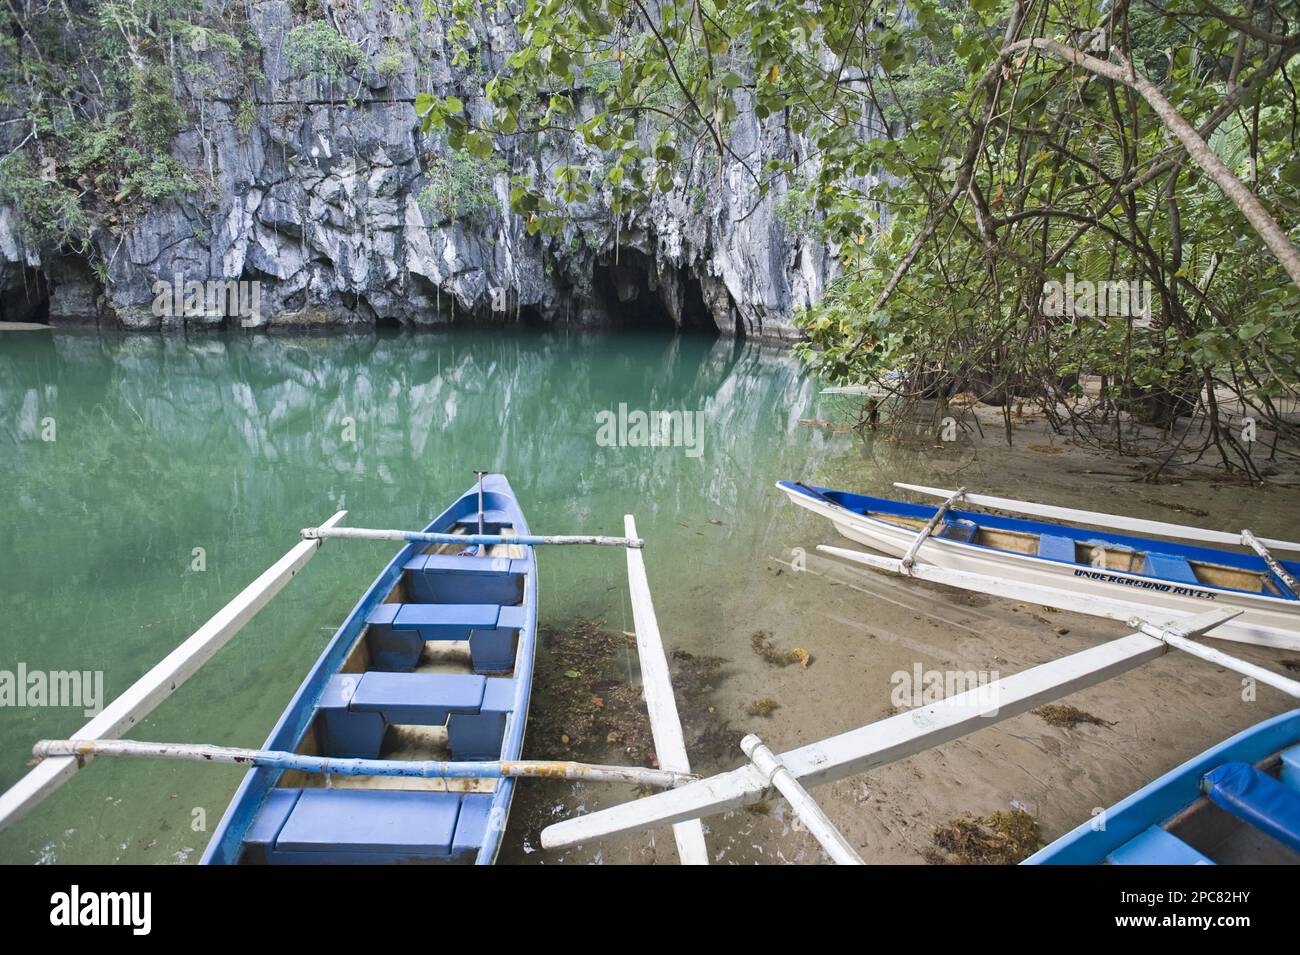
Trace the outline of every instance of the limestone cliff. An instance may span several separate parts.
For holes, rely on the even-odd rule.
[[[478,61],[473,69],[452,67],[446,23],[414,14],[333,6],[331,24],[367,53],[340,75],[327,79],[295,67],[285,52],[285,38],[304,15],[287,0],[252,0],[243,7],[249,37],[242,63],[225,48],[186,51],[192,67],[169,74],[186,118],[170,152],[202,186],[195,191],[145,204],[128,216],[99,211],[90,218],[90,255],[24,241],[14,208],[0,209],[0,275],[4,317],[135,328],[229,326],[240,322],[218,309],[206,315],[167,317],[153,307],[156,281],[227,279],[260,281],[260,325],[433,325],[455,321],[514,321],[543,325],[604,326],[666,324],[750,337],[792,338],[791,313],[819,298],[838,263],[815,236],[792,234],[775,213],[784,183],[761,197],[751,176],[733,159],[720,169],[713,156],[682,165],[674,189],[631,216],[615,217],[596,195],[560,237],[531,236],[508,208],[509,174],[523,169],[543,174],[558,161],[594,166],[601,158],[572,136],[551,132],[544,141],[500,139],[501,155],[482,185],[493,194],[472,217],[442,217],[418,199],[449,150],[438,138],[421,133],[413,102],[418,91],[461,97],[472,117],[486,116],[481,87],[518,40],[508,17],[485,18],[468,41]],[[802,158],[805,147],[777,115],[761,121],[744,108],[727,130],[731,149],[756,169],[773,156]],[[253,78],[241,84],[231,78],[251,61]]]

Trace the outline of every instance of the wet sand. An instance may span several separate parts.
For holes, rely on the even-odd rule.
[[[706,702],[734,738],[756,731],[777,753],[893,714],[891,675],[915,669],[973,670],[1006,676],[1128,633],[1122,624],[895,578],[815,555],[815,544],[838,542],[830,526],[790,505],[780,514],[787,546],[778,553],[754,553],[747,567],[719,568],[720,615],[697,627],[671,610],[673,595],[656,592],[666,647],[722,657],[725,662]],[[1047,842],[1209,746],[1265,718],[1292,709],[1295,702],[1269,687],[1243,692],[1242,677],[1173,651],[1120,677],[1062,699],[1105,722],[1066,728],[1051,726],[1036,713],[1022,714],[902,761],[812,790],[822,807],[869,863],[935,862],[934,830],[962,814],[984,815],[1019,807],[1034,816]],[[972,490],[1229,530],[1249,526],[1260,535],[1300,538],[1300,495],[1284,486],[1251,488],[1213,472],[1167,476],[1159,485],[1140,482],[1141,462],[1091,453],[1048,434],[1038,419],[1017,419],[1017,447],[1006,449],[998,409],[981,409],[986,436],[947,448],[840,436],[844,449],[816,473],[790,476],[831,486],[888,495],[895,480]],[[631,798],[626,788],[546,784],[519,792],[502,861],[537,863],[674,863],[677,857],[668,828],[557,851],[540,851],[539,830],[552,821]],[[825,863],[825,856],[778,796],[759,806],[707,818],[706,836],[714,863]],[[1280,673],[1300,671],[1300,654],[1218,641],[1215,646]],[[813,656],[810,665],[773,666],[754,652],[752,636],[764,630],[777,648],[803,647]],[[744,757],[722,745],[692,755],[697,771],[714,772],[739,766]],[[537,739],[567,715],[533,709],[528,749],[545,748]],[[787,563],[795,546],[808,552],[808,573],[794,573]],[[780,705],[769,717],[749,715],[755,702],[770,698]],[[681,701],[699,711],[701,700]]]

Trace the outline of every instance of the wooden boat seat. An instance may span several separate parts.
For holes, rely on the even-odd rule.
[[[1263,772],[1244,762],[1229,762],[1206,774],[1202,780],[1202,788],[1211,801],[1234,816],[1293,850],[1300,852],[1300,794]]]
[[[317,706],[325,755],[345,757],[378,758],[386,731],[390,725],[446,726],[453,760],[499,758],[507,714],[513,709],[514,680],[484,677],[476,674],[437,674],[370,671],[363,674],[338,674],[330,678]]]
[[[1068,563],[1077,563],[1076,543],[1073,538],[1043,533],[1039,535],[1038,556],[1046,559]]]
[[[1149,553],[1145,557],[1142,573],[1148,576],[1185,583],[1196,584],[1200,583],[1188,561],[1180,557]]]
[[[527,565],[526,560],[497,557],[464,556],[452,554],[420,554],[403,566],[407,597],[412,603],[471,603],[514,605],[522,603]]]
[[[1188,844],[1159,826],[1152,826],[1105,857],[1108,863],[1116,865],[1214,865],[1213,861]]]
[[[490,807],[491,795],[428,791],[333,789],[273,789],[257,813],[245,841],[249,861],[276,864],[381,864],[441,860],[478,851],[486,825],[486,807]]]
[[[473,668],[480,673],[507,673],[513,666],[517,634],[526,624],[526,607],[494,604],[453,604],[385,603],[377,606],[367,617],[366,638],[371,659],[378,670],[413,670],[419,660],[426,640],[469,640]]]

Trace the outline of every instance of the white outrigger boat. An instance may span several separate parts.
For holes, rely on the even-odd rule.
[[[1299,543],[1257,538],[1248,529],[1236,534],[1014,500],[905,484],[896,487],[946,499],[939,506],[915,504],[784,481],[776,485],[797,505],[829,519],[842,536],[893,557],[881,557],[839,547],[821,546],[819,550],[876,568],[988,594],[1032,601],[1056,608],[1122,620],[1157,611],[1190,616],[1216,608],[1240,610],[1241,614],[1215,629],[1216,638],[1300,651],[1300,562],[1277,560],[1271,550],[1300,551]],[[954,509],[959,502],[1072,522],[1063,524]],[[1117,529],[1198,542],[1188,543],[1117,533]],[[1234,544],[1250,548],[1254,553],[1241,553],[1201,544]]]

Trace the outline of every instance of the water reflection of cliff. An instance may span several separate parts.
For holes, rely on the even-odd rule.
[[[48,508],[58,513],[89,501],[114,501],[143,518],[168,507],[271,517],[279,509],[320,511],[323,502],[347,505],[351,496],[403,510],[416,496],[422,509],[464,486],[473,465],[507,471],[521,493],[550,500],[610,488],[633,500],[698,508],[702,499],[729,511],[776,459],[789,463],[785,473],[800,473],[802,456],[819,451],[823,438],[796,426],[814,394],[794,357],[754,345],[690,337],[563,336],[502,331],[356,338],[126,337],[41,336],[22,340],[0,354],[0,474],[24,492],[20,505],[31,516]],[[597,447],[596,413],[622,404],[641,409],[704,411],[703,458],[689,458],[679,449]],[[57,442],[42,442],[36,429],[47,415],[57,423]]]

